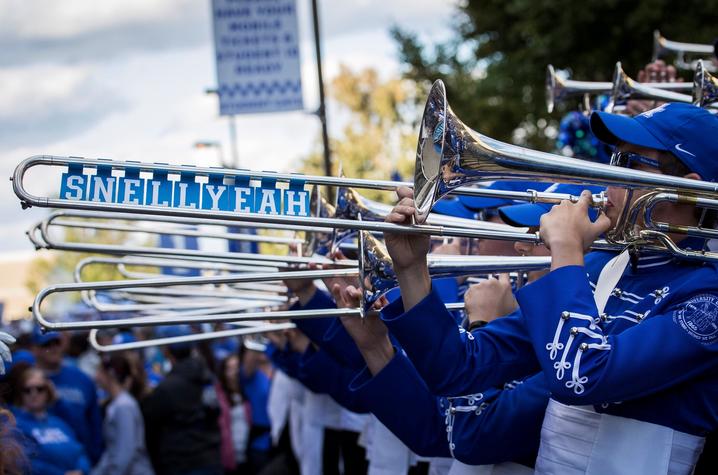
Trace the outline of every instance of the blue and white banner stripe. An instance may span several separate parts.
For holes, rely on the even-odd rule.
[[[139,168],[113,169],[112,165],[99,165],[89,168],[79,164],[69,164],[66,172],[62,174],[60,196],[61,200],[134,205],[143,206],[220,211],[310,217],[310,194],[306,187],[305,181],[300,178],[285,183],[273,178],[252,179],[240,176],[226,176],[220,173],[205,175],[194,174],[190,169],[178,173],[159,169],[141,172]]]

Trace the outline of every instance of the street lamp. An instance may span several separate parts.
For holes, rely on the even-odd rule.
[[[227,167],[224,159],[224,155],[221,143],[219,141],[205,140],[203,141],[198,141],[194,143],[193,147],[197,149],[216,149],[219,161],[220,166]]]

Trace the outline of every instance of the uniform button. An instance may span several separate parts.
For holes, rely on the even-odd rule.
[[[601,313],[600,318],[601,321],[606,322],[608,317],[606,313]]]
[[[450,413],[452,414],[456,414],[457,410],[456,412],[456,408],[452,407],[450,409]]]
[[[578,334],[578,328],[574,327],[573,326],[570,330],[570,334],[574,336]]]
[[[561,314],[561,318],[564,320],[568,320],[570,317],[570,312],[566,311],[563,311]]]
[[[622,295],[622,290],[619,288],[614,288],[612,292],[613,295],[619,297]]]
[[[586,351],[588,348],[588,344],[586,343],[581,343],[581,345],[579,347],[580,351]]]
[[[663,295],[663,290],[661,289],[656,289],[658,290],[654,290],[656,291],[654,292],[657,297],[659,297]]]
[[[638,322],[643,321],[641,320],[645,317],[644,316],[643,314],[637,314],[635,317]]]

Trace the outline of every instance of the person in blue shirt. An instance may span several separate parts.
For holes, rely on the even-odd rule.
[[[623,189],[609,186],[607,213],[593,222],[587,218],[588,196],[577,204],[563,203],[542,219],[541,235],[552,253],[552,273],[517,292],[521,311],[481,330],[483,334],[470,340],[449,329],[448,316],[432,293],[425,264],[428,241],[405,235],[385,236],[402,288],[402,302],[382,316],[431,388],[445,394],[466,394],[474,387],[526,375],[542,369],[552,393],[543,426],[541,446],[537,460],[537,474],[573,470],[577,473],[690,473],[702,449],[703,437],[718,425],[718,390],[715,351],[717,347],[718,277],[714,264],[674,259],[671,255],[637,250],[616,257],[616,253],[594,252],[582,257],[585,250],[596,237],[613,226],[626,201]],[[718,118],[701,109],[685,104],[666,104],[633,118],[595,112],[591,119],[592,130],[602,141],[618,147],[612,164],[694,179],[718,179],[718,144],[712,139],[718,132]],[[663,204],[654,215],[657,220],[694,226],[703,216],[688,203]],[[409,192],[401,190],[401,200],[387,220],[402,224],[415,212]],[[682,249],[703,249],[704,242],[671,235]]]
[[[18,428],[24,436],[32,473],[39,475],[80,475],[89,473],[90,463],[82,445],[71,428],[64,421],[48,412],[48,407],[54,402],[56,395],[52,384],[38,368],[25,367],[16,379],[18,385],[14,388],[13,401],[13,409]]]
[[[87,375],[77,368],[63,363],[63,353],[60,335],[55,332],[42,333],[38,328],[34,335],[34,344],[33,351],[37,365],[53,383],[56,389],[58,396],[57,402],[49,409],[51,413],[65,421],[73,430],[84,447],[87,454],[93,464],[99,460],[103,450],[102,423],[101,413],[98,402],[96,385]]]
[[[244,390],[251,409],[251,423],[247,453],[249,465],[253,471],[258,471],[270,461],[271,440],[269,416],[267,411],[267,407],[271,382],[270,377],[261,370],[260,365],[264,356],[262,352],[253,350],[242,344],[240,355],[240,370],[239,375],[240,385]]]

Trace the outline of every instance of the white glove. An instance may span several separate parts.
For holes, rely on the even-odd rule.
[[[12,356],[9,348],[7,345],[15,343],[15,338],[7,333],[0,332],[0,375],[5,374],[5,366],[4,361],[11,362],[12,360]]]

